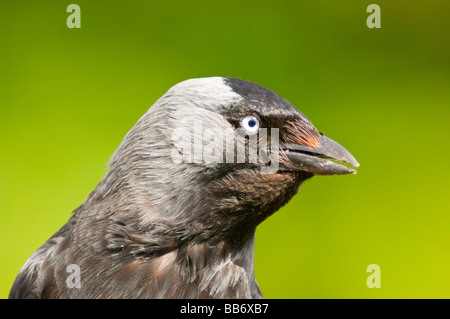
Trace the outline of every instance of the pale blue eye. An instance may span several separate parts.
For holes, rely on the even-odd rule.
[[[254,133],[256,133],[259,129],[260,124],[258,119],[257,117],[252,115],[248,115],[248,116],[243,117],[241,121],[241,125],[244,129],[246,131],[251,134]]]

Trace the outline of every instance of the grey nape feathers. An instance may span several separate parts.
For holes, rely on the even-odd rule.
[[[254,276],[254,235],[256,226],[289,201],[297,192],[301,183],[316,174],[328,175],[354,173],[352,169],[325,158],[331,158],[358,166],[354,158],[341,146],[317,131],[310,121],[290,103],[278,95],[254,83],[232,78],[214,77],[188,80],[175,85],[150,108],[127,134],[109,162],[110,169],[84,203],[76,209],[70,220],[28,259],[16,279],[10,293],[10,298],[262,298],[261,293]],[[79,269],[79,287],[70,284],[68,268],[71,264]],[[254,139],[264,128],[267,133],[267,148],[262,147],[262,140]],[[212,145],[214,160],[204,160],[204,148]],[[256,145],[260,156],[255,162],[250,160],[250,149]],[[246,159],[238,162],[238,144],[244,146]],[[229,136],[231,131],[234,144],[217,137]],[[216,136],[205,142],[205,133]],[[187,136],[194,146],[182,143]],[[275,171],[263,172],[275,163]],[[196,142],[200,141],[200,158]]]

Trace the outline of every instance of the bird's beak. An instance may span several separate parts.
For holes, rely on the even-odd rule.
[[[357,168],[359,164],[353,156],[346,149],[336,142],[320,134],[319,140],[319,144],[316,148],[293,144],[287,144],[284,150],[290,162],[291,169],[299,170],[309,172],[318,175],[331,175],[352,174],[356,174],[356,170],[335,162],[336,161],[348,163]]]

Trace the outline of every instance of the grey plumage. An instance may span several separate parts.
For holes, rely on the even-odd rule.
[[[10,298],[262,298],[254,276],[254,233],[256,226],[290,200],[302,182],[315,174],[304,168],[293,168],[288,149],[281,149],[279,173],[261,174],[260,163],[174,163],[171,157],[173,148],[172,133],[175,128],[185,128],[195,138],[196,131],[192,124],[200,122],[224,130],[239,127],[239,119],[246,114],[257,114],[264,126],[280,128],[280,141],[283,145],[296,144],[312,148],[317,147],[322,136],[305,116],[287,101],[276,94],[258,85],[242,80],[219,77],[187,80],[174,86],[150,108],[127,134],[109,162],[109,170],[94,190],[63,227],[29,258],[18,275],[10,293]],[[67,267],[70,263],[80,266],[81,288],[69,288],[65,282],[68,276]]]

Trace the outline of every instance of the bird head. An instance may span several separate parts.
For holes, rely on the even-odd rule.
[[[143,227],[154,227],[155,224],[176,225],[181,238],[195,238],[202,241],[228,239],[232,241],[239,241],[253,232],[256,226],[290,200],[298,190],[301,183],[315,175],[355,174],[355,170],[343,164],[348,163],[356,167],[360,166],[353,156],[344,148],[317,130],[308,118],[289,102],[277,94],[255,83],[233,78],[212,77],[186,80],[174,86],[152,106],[128,133],[110,161],[110,170],[98,188],[101,198],[116,196],[123,207],[129,211],[131,207],[139,207],[139,224]]]

